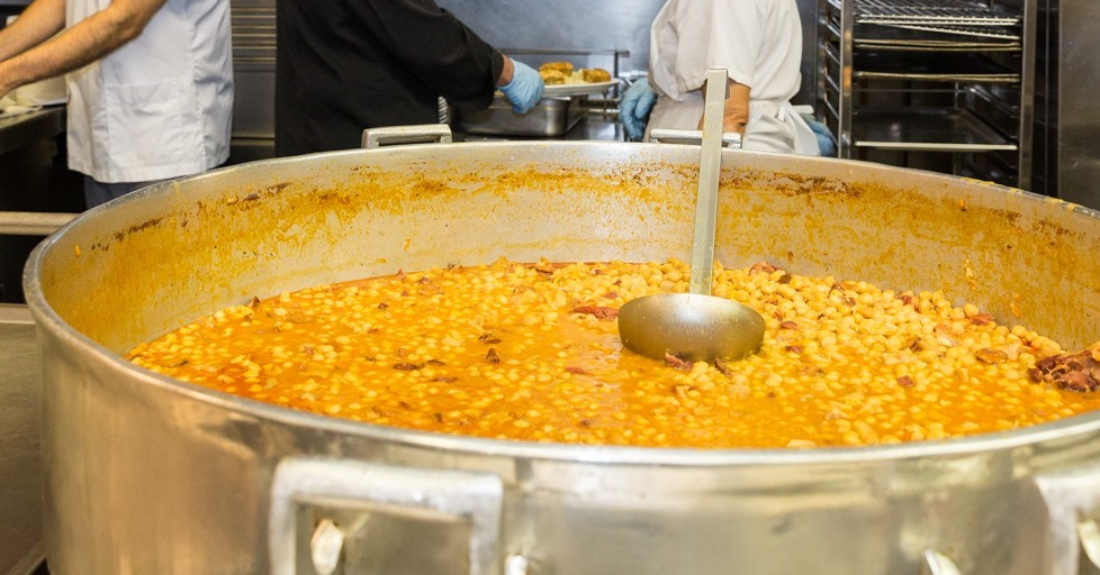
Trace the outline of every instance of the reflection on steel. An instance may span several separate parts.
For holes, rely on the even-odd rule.
[[[23,212],[0,212],[0,235],[47,236],[66,224],[79,214],[69,213]]]
[[[1088,559],[1095,567],[1100,568],[1100,528],[1095,520],[1085,520],[1078,523],[1078,534],[1081,541],[1083,551]]]
[[[941,553],[933,549],[925,550],[924,556],[926,571],[929,575],[961,575],[961,573],[953,561]]]

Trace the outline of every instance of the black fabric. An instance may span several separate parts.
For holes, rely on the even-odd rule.
[[[460,108],[481,109],[490,105],[503,64],[503,56],[433,0],[277,0],[276,126],[276,154],[282,156],[359,147],[364,128],[433,123],[438,122],[438,95]]]

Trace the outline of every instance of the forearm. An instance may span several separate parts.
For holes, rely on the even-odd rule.
[[[45,41],[63,29],[65,22],[65,0],[37,0],[28,6],[14,23],[0,30],[0,63],[33,47]]]
[[[75,70],[100,59],[138,36],[165,0],[139,0],[135,1],[115,0],[108,7],[62,33],[56,37],[21,54],[0,63],[0,95],[21,85]]]
[[[501,72],[496,82],[497,87],[504,86],[511,82],[514,74],[514,65],[511,59],[507,56],[503,54],[503,63]]]

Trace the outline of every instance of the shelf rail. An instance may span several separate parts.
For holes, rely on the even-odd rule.
[[[0,211],[0,235],[35,236],[48,236],[80,214],[73,213],[21,212],[14,212]]]

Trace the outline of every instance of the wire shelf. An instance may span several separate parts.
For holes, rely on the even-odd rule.
[[[984,4],[962,0],[856,0],[856,18],[858,23],[926,25],[945,26],[1001,27],[1018,25],[1021,18],[1017,15],[997,13]]]

